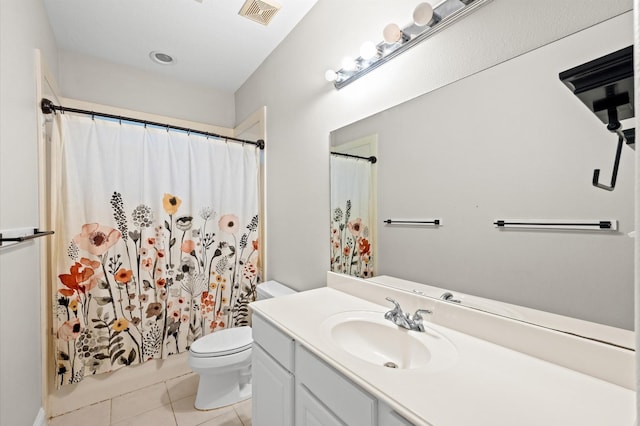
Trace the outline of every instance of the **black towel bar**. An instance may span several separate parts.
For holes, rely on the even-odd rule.
[[[0,246],[2,246],[4,242],[12,242],[17,243],[26,241],[45,236],[54,234],[54,231],[39,231],[38,227],[33,229],[33,234],[24,236],[16,237],[4,237],[0,232]]]

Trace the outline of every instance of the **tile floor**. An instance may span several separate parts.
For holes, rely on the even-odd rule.
[[[50,419],[48,426],[84,426],[90,424],[94,426],[238,426],[251,426],[251,399],[234,405],[208,411],[200,411],[194,408],[194,403],[199,377],[195,374],[191,373],[126,394]]]

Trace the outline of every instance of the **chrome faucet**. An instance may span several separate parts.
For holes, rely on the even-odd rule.
[[[419,309],[412,315],[409,314],[403,311],[399,303],[394,299],[387,297],[386,299],[394,304],[394,308],[391,310],[385,313],[384,318],[405,329],[416,331],[425,331],[423,324],[423,318],[422,314],[431,314],[433,311],[426,309]]]
[[[444,292],[440,297],[442,300],[451,302],[456,303],[461,303],[461,300],[459,299],[454,299],[454,295],[450,292]]]
[[[386,297],[386,300],[391,302],[395,305],[393,309],[385,313],[384,318],[403,328],[410,329],[409,315],[403,311],[399,303],[395,300],[389,297]]]

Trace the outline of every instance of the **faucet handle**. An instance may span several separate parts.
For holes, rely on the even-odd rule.
[[[428,309],[417,309],[413,316],[411,318],[412,328],[410,329],[424,332],[425,328],[423,324],[423,316],[420,314],[431,314],[434,312]]]
[[[413,318],[414,321],[421,321],[423,318],[424,317],[420,314],[432,314],[433,312],[432,310],[426,309],[417,309],[412,318]]]
[[[386,319],[390,319],[391,317],[395,317],[398,315],[403,315],[403,312],[401,307],[399,303],[395,300],[389,297],[384,298],[390,302],[394,303],[394,308],[384,314]]]
[[[399,301],[398,303],[395,299],[388,297],[387,297],[384,299],[394,304],[395,306],[394,310],[400,311],[402,310],[400,306]]]

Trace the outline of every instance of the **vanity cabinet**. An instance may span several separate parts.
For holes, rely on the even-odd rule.
[[[401,417],[383,402],[378,400],[345,377],[293,339],[278,329],[261,316],[253,314],[253,376],[252,423],[258,426],[288,425],[305,426],[408,426],[413,425]]]
[[[342,423],[351,426],[370,426],[376,424],[377,400],[365,392],[308,351],[301,344],[296,344],[295,351],[295,373],[296,389],[305,388],[320,401],[323,405],[340,419]],[[301,407],[305,400],[296,395],[296,408]],[[299,421],[300,426],[306,425]]]
[[[254,342],[252,348],[252,423],[257,426],[271,426],[275,425],[294,426],[294,396],[293,353],[294,344],[293,340],[258,316],[254,316],[252,327]]]

